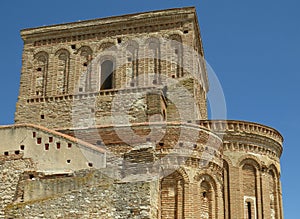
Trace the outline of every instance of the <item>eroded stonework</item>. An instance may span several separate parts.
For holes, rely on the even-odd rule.
[[[180,8],[56,25],[22,30],[21,35],[24,42],[23,62],[19,95],[15,116],[15,125],[0,127],[0,218],[89,218],[184,219],[234,219],[283,218],[280,178],[280,159],[283,139],[279,132],[272,128],[251,122],[237,121],[207,120],[207,94],[209,87],[200,34],[195,8]]]

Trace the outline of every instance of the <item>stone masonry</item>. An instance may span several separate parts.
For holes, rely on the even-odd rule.
[[[283,219],[282,199],[280,179],[280,161],[283,139],[280,133],[273,128],[251,122],[230,120],[208,120],[207,99],[209,85],[199,27],[195,8],[190,7],[126,15],[22,30],[21,34],[24,44],[19,96],[16,108],[14,125],[0,127],[0,218],[87,218],[170,219]]]

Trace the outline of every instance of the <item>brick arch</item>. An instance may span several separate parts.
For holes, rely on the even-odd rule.
[[[78,48],[74,54],[76,55],[75,59],[77,63],[75,72],[79,73],[81,75],[79,75],[75,78],[80,78],[80,80],[79,89],[86,92],[92,90],[92,73],[93,71],[90,64],[92,60],[93,52],[92,48],[88,46],[84,45],[82,45],[79,49]]]
[[[225,218],[230,218],[231,212],[230,206],[231,192],[230,193],[231,186],[231,182],[232,180],[230,176],[231,168],[233,167],[232,162],[230,159],[230,158],[224,156],[223,159],[223,188],[224,202],[224,206],[223,211],[224,209],[224,214]]]
[[[52,73],[57,74],[52,76],[56,78],[56,86],[55,84],[56,90],[56,94],[61,95],[59,94],[64,94],[68,93],[69,83],[70,60],[70,53],[67,49],[61,48],[55,52],[55,59],[53,63],[54,63],[54,72]]]
[[[198,182],[200,199],[200,203],[199,208],[197,213],[199,218],[206,218],[211,219],[218,218],[218,207],[221,203],[218,202],[218,193],[219,193],[216,179],[211,175],[207,173],[198,173],[195,177],[195,178]]]
[[[45,96],[47,95],[46,90],[47,92],[46,86],[47,88],[48,67],[49,63],[49,55],[47,52],[43,51],[40,51],[35,54],[34,55],[34,61],[33,66],[34,64],[34,69],[32,77],[32,81],[33,83],[31,87],[32,95],[37,96]]]
[[[249,155],[248,155],[241,157],[245,159],[240,159],[239,161],[241,189],[241,199],[242,201],[241,206],[243,210],[243,213],[247,219],[248,217],[257,218],[260,213],[260,203],[259,205],[261,193],[262,192],[260,186],[260,176],[259,176],[261,168],[260,162],[255,156]]]
[[[127,63],[126,66],[126,72],[127,72],[125,77],[126,77],[125,81],[131,85],[129,86],[137,86],[138,84],[139,69],[139,44],[134,40],[130,40],[125,43],[126,50]]]
[[[161,179],[160,183],[161,193],[161,198],[160,196],[161,204],[161,219],[168,218],[174,218],[183,219],[184,217],[184,213],[185,205],[184,207],[185,197],[185,186],[186,182],[182,174],[180,173],[185,173],[181,170],[179,171],[177,170]]]
[[[151,37],[147,39],[146,38],[145,44],[146,42],[145,50],[146,58],[145,62],[146,61],[148,65],[148,69],[146,69],[146,72],[149,72],[150,74],[154,74],[146,83],[146,85],[159,84],[161,81],[161,43],[159,39],[155,37]]]
[[[268,182],[268,192],[270,193],[265,195],[269,197],[270,205],[270,218],[273,219],[277,218],[281,218],[282,212],[281,213],[282,206],[280,193],[279,191],[281,190],[280,187],[279,179],[280,175],[278,170],[274,164],[271,164],[268,168],[267,174]]]
[[[273,172],[277,178],[278,180],[280,177],[280,172],[277,167],[273,164],[270,164],[267,169],[269,170],[267,171],[273,171]]]
[[[106,42],[102,42],[98,48],[99,51],[109,50],[116,51],[117,49],[115,43],[111,41],[104,41]]]
[[[261,164],[259,163],[261,163],[259,159],[256,156],[252,155],[245,155],[241,157],[240,157],[237,162],[240,168],[247,163],[247,164],[251,164],[255,167],[257,171],[261,169]]]
[[[182,43],[182,34],[176,33],[171,33],[173,34],[170,34],[166,37],[170,40],[172,40]]]

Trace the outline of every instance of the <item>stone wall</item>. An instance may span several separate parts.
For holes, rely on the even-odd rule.
[[[157,203],[150,197],[152,189],[158,186],[155,182],[143,182],[119,183],[105,177],[99,172],[87,171],[76,172],[76,177],[70,177],[71,183],[67,184],[63,181],[68,180],[68,178],[44,179],[36,177],[33,181],[29,179],[25,184],[25,190],[33,186],[34,190],[30,191],[37,194],[45,191],[45,186],[49,185],[49,193],[45,196],[34,196],[30,199],[19,203],[12,203],[5,207],[6,218],[95,218],[137,218],[135,219],[157,218]],[[59,185],[74,186],[68,190],[55,190],[55,185]],[[75,184],[76,178],[86,179],[83,184]],[[54,179],[57,183],[51,186]],[[40,187],[34,186],[39,183]]]

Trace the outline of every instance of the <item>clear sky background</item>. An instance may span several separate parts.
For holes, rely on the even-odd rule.
[[[19,34],[20,30],[26,28],[88,19],[161,9],[189,6],[196,6],[206,59],[216,73],[222,85],[227,103],[228,119],[246,120],[261,123],[278,129],[285,138],[284,147],[284,152],[281,159],[282,173],[281,177],[283,190],[284,212],[286,219],[295,219],[300,218],[299,208],[300,184],[300,125],[299,113],[300,109],[300,102],[299,98],[300,90],[300,0],[247,0],[234,0],[221,1],[207,0],[94,0],[81,1],[71,0],[52,0],[48,1],[34,0],[2,0],[0,4],[0,25],[1,29],[0,42],[0,86],[1,108],[0,124],[12,124],[17,98],[21,65],[22,41]]]

